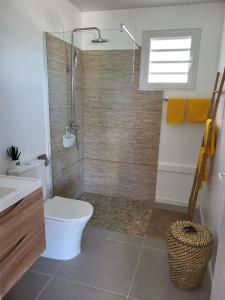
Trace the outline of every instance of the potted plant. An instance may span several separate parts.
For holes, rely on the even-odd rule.
[[[7,154],[11,162],[11,167],[15,167],[16,165],[20,165],[20,161],[19,158],[21,154],[21,152],[19,152],[18,147],[14,146],[12,146],[7,149]]]

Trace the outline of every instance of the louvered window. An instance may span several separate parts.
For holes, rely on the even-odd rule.
[[[141,67],[140,89],[194,89],[196,78],[198,57],[200,38],[200,29],[192,29],[190,30],[176,30],[160,31],[144,32],[143,37]]]

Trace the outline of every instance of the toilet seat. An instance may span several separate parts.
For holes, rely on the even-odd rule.
[[[44,204],[45,219],[49,219],[64,222],[75,222],[82,219],[88,219],[92,216],[93,212],[93,208],[92,205],[87,202],[84,201],[71,199],[57,196],[56,196],[51,199],[47,199]]]

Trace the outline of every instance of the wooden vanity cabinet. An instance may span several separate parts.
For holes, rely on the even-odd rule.
[[[43,200],[42,189],[38,189],[15,204],[0,213],[0,299],[6,294],[21,277],[30,267],[45,249],[45,236],[44,217]]]

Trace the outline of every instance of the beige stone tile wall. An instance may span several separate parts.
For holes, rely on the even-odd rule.
[[[161,122],[162,102],[162,93],[151,91],[139,91],[138,87],[140,66],[140,51],[136,50],[134,82],[132,80],[133,75],[132,72],[133,50],[112,51],[83,51],[82,55],[84,118],[84,191],[87,192],[132,199],[146,200],[150,200],[154,201],[155,196],[159,143]]]
[[[83,167],[84,148],[83,135],[83,112],[82,89],[80,88],[81,78],[81,68],[79,62],[77,67],[76,78],[75,99],[76,97],[76,115],[77,121],[80,125],[79,136],[78,135],[80,147],[78,152],[75,147],[65,149],[63,146],[63,136],[65,132],[65,125],[71,120],[71,72],[67,72],[67,67],[71,66],[70,58],[71,52],[70,45],[62,40],[50,34],[46,34],[47,50],[48,79],[49,95],[50,121],[51,149],[51,155],[53,182],[53,191],[55,195],[74,198],[83,193],[84,172]]]
[[[79,136],[80,148],[79,152],[75,148],[65,149],[62,144],[62,138],[65,131],[65,126],[70,119],[71,73],[66,71],[66,67],[70,67],[70,44],[47,33],[47,51],[49,90],[50,125],[52,156],[52,166],[54,194],[74,198],[85,192],[130,199],[141,200],[154,200],[155,194],[162,106],[162,93],[153,91],[139,91],[138,86],[139,81],[140,51],[136,50],[134,74],[133,73],[133,50],[93,51],[83,51],[79,50],[78,63],[76,74],[75,87],[76,117],[80,125]]]

